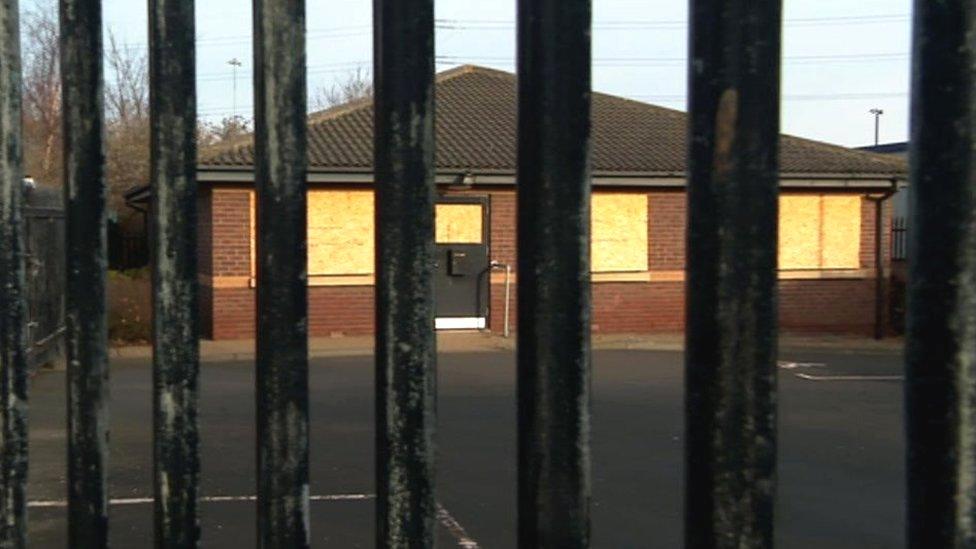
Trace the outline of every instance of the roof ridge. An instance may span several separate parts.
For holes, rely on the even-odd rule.
[[[793,140],[809,146],[828,148],[835,152],[868,159],[877,163],[890,166],[894,169],[900,166],[900,161],[890,156],[870,151],[855,149],[841,145],[804,137],[781,133],[779,139]],[[634,99],[603,92],[593,91],[594,97],[601,96],[610,100],[633,104],[642,108],[650,108],[669,115],[684,118],[690,116],[688,112]]]
[[[231,152],[249,145],[253,145],[254,139],[254,129],[245,133],[218,143],[203,147],[199,150],[198,157],[202,160],[209,158],[214,158],[226,153]]]
[[[834,152],[867,159],[880,164],[890,166],[894,169],[900,167],[901,161],[891,156],[875,152],[852,148],[837,144],[810,138],[781,133],[780,140],[793,140],[809,146],[827,148]],[[601,96],[610,100],[634,104],[643,108],[650,108],[670,115],[684,118],[690,116],[689,112],[679,110],[631,98],[624,97],[608,93],[593,91],[594,97]]]
[[[371,106],[374,102],[374,97],[371,93],[370,96],[331,106],[325,109],[309,113],[306,118],[308,128],[326,122]],[[514,74],[509,72],[482,66],[470,64],[464,64],[441,72],[435,75],[435,84],[439,84],[465,75],[477,73],[493,76],[516,78]],[[246,134],[218,144],[206,147],[201,156],[213,157],[253,144],[254,136],[254,130]]]
[[[441,72],[436,75],[435,82],[439,83],[465,75],[475,73],[479,73],[491,76],[505,77],[513,79],[517,78],[516,74],[499,69],[473,64],[463,64]]]
[[[438,168],[512,169],[516,160],[514,154],[517,129],[517,75],[510,71],[463,63],[435,75],[438,98],[438,141]],[[593,124],[595,137],[593,162],[596,170],[661,170],[671,172],[686,169],[687,112],[647,102],[593,90]],[[337,105],[308,115],[310,165],[368,168],[372,161],[372,96]],[[887,178],[905,173],[907,164],[901,159],[798,136],[781,134],[781,173],[865,173]],[[203,164],[242,166],[253,162],[253,133],[200,151]]]
[[[307,123],[309,126],[327,120],[333,119],[343,115],[360,109],[372,105],[374,101],[374,97],[372,93],[368,96],[332,106],[325,109],[313,112],[307,115]]]
[[[840,154],[867,159],[877,163],[894,167],[903,165],[903,160],[897,158],[889,155],[848,147],[841,145],[820,140],[786,134],[782,134],[781,139],[789,139],[802,142],[805,144],[827,149]]]
[[[326,109],[308,114],[308,121],[309,125],[341,116],[347,113],[355,111],[370,105],[374,102],[374,97],[371,93],[369,96],[333,106]],[[440,83],[473,73],[481,73],[490,75],[515,77],[513,73],[471,64],[464,64],[435,74],[435,84]]]
[[[690,113],[676,109],[642,101],[637,99],[629,98],[609,93],[603,92],[593,91],[592,94],[594,97],[601,96],[607,99],[618,101],[631,104],[634,104],[643,108],[651,108],[661,112],[666,113],[672,116],[686,117]]]

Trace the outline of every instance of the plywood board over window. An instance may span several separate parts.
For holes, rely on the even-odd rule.
[[[442,203],[436,205],[435,222],[436,243],[441,244],[481,244],[484,239],[484,216],[482,204],[460,204]]]
[[[374,271],[374,204],[373,191],[324,190],[312,189],[307,192],[307,234],[308,276],[363,275],[372,275]],[[251,192],[251,239],[252,277],[256,276],[256,226],[255,195]]]
[[[328,190],[308,190],[308,276],[338,275],[367,275],[374,273],[374,200],[372,191]]]
[[[594,193],[592,197],[591,212],[591,271],[596,272],[642,272],[648,270],[648,198],[646,194],[624,193]]]
[[[848,195],[781,195],[780,200],[779,227],[779,268],[785,270],[818,269],[856,269],[860,267],[861,197]]]

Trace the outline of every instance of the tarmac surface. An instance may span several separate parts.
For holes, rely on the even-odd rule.
[[[845,349],[832,345],[786,345],[781,353],[780,385],[779,494],[777,506],[777,546],[787,548],[903,547],[904,512],[901,356],[894,345]],[[593,548],[680,547],[682,527],[683,381],[681,352],[672,350],[641,350],[624,345],[594,351],[592,422],[593,490],[592,513]],[[464,353],[449,351],[439,361],[439,547],[498,548],[515,547],[515,358],[510,348],[497,345]],[[311,361],[312,541],[316,547],[373,547],[373,370],[370,355],[336,349],[332,357],[322,353]],[[254,547],[254,371],[250,360],[226,360],[226,355],[206,352],[201,381],[202,507],[202,547]],[[126,358],[114,358],[111,373],[111,455],[110,460],[111,544],[119,548],[152,546],[151,431],[151,371],[149,361],[133,352]],[[63,372],[44,371],[33,379],[31,402],[30,534],[32,547],[65,547],[65,392]]]

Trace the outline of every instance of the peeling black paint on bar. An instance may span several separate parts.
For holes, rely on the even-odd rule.
[[[969,0],[933,1],[915,1],[913,104],[912,108],[911,193],[909,244],[910,267],[906,345],[907,507],[907,539],[909,548],[976,547],[976,155],[976,3]]]
[[[780,0],[694,0],[691,4],[690,57],[690,174],[689,187],[686,376],[685,546],[698,548],[771,547],[773,543],[773,510],[776,481],[776,415],[778,159],[781,5]]]
[[[21,70],[18,2],[14,0],[0,0],[0,548],[26,548],[27,509],[26,504],[26,485],[28,466],[27,392],[26,321],[26,289],[24,251],[23,186],[21,126]]]
[[[518,161],[518,263],[519,267],[518,400],[518,543],[521,548],[561,548],[588,547],[590,535],[590,315],[589,212],[590,208],[591,6],[589,0],[519,0],[518,7],[519,142]]]
[[[305,7],[304,0],[254,0],[255,123],[257,219],[257,331],[256,352],[258,547],[308,547],[310,543],[309,517],[308,346],[306,213],[306,177],[307,173]]]
[[[62,98],[64,118],[66,238],[66,330],[68,373],[68,480],[69,522],[68,545],[72,547],[103,547],[107,545],[108,517],[106,481],[109,425],[108,410],[108,368],[105,275],[107,263],[106,224],[106,190],[104,174],[102,48],[101,2],[97,0],[60,0]]]
[[[436,343],[434,335],[433,282],[434,268],[434,9],[432,0],[374,0],[374,26],[376,223],[376,415],[377,547],[433,547],[436,510],[434,495],[436,396]]]
[[[154,433],[155,535],[157,547],[185,548],[198,546],[200,535],[198,504],[199,459],[197,414],[199,362],[196,245],[196,106],[195,91],[194,4],[193,0],[149,0],[151,126],[152,234],[154,359],[153,363]]]

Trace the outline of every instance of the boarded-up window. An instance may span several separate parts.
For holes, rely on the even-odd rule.
[[[326,190],[308,190],[308,276],[327,275],[367,275],[374,273],[374,200],[372,191]]]
[[[315,190],[309,189],[307,193],[307,236],[308,276],[341,275],[372,275],[374,270],[373,211],[373,191]],[[251,266],[251,277],[256,277],[257,268],[256,197],[253,190],[250,194],[250,214],[251,240],[250,244]]]
[[[591,216],[591,271],[596,272],[625,272],[646,271],[648,267],[648,195],[625,193],[594,193],[592,197]]]
[[[436,242],[440,244],[478,244],[483,242],[483,210],[481,204],[460,204],[442,203],[436,205],[435,224]]]
[[[779,228],[779,268],[784,270],[795,269],[854,269],[860,267],[861,201],[860,196],[828,195],[783,195],[780,199]]]

